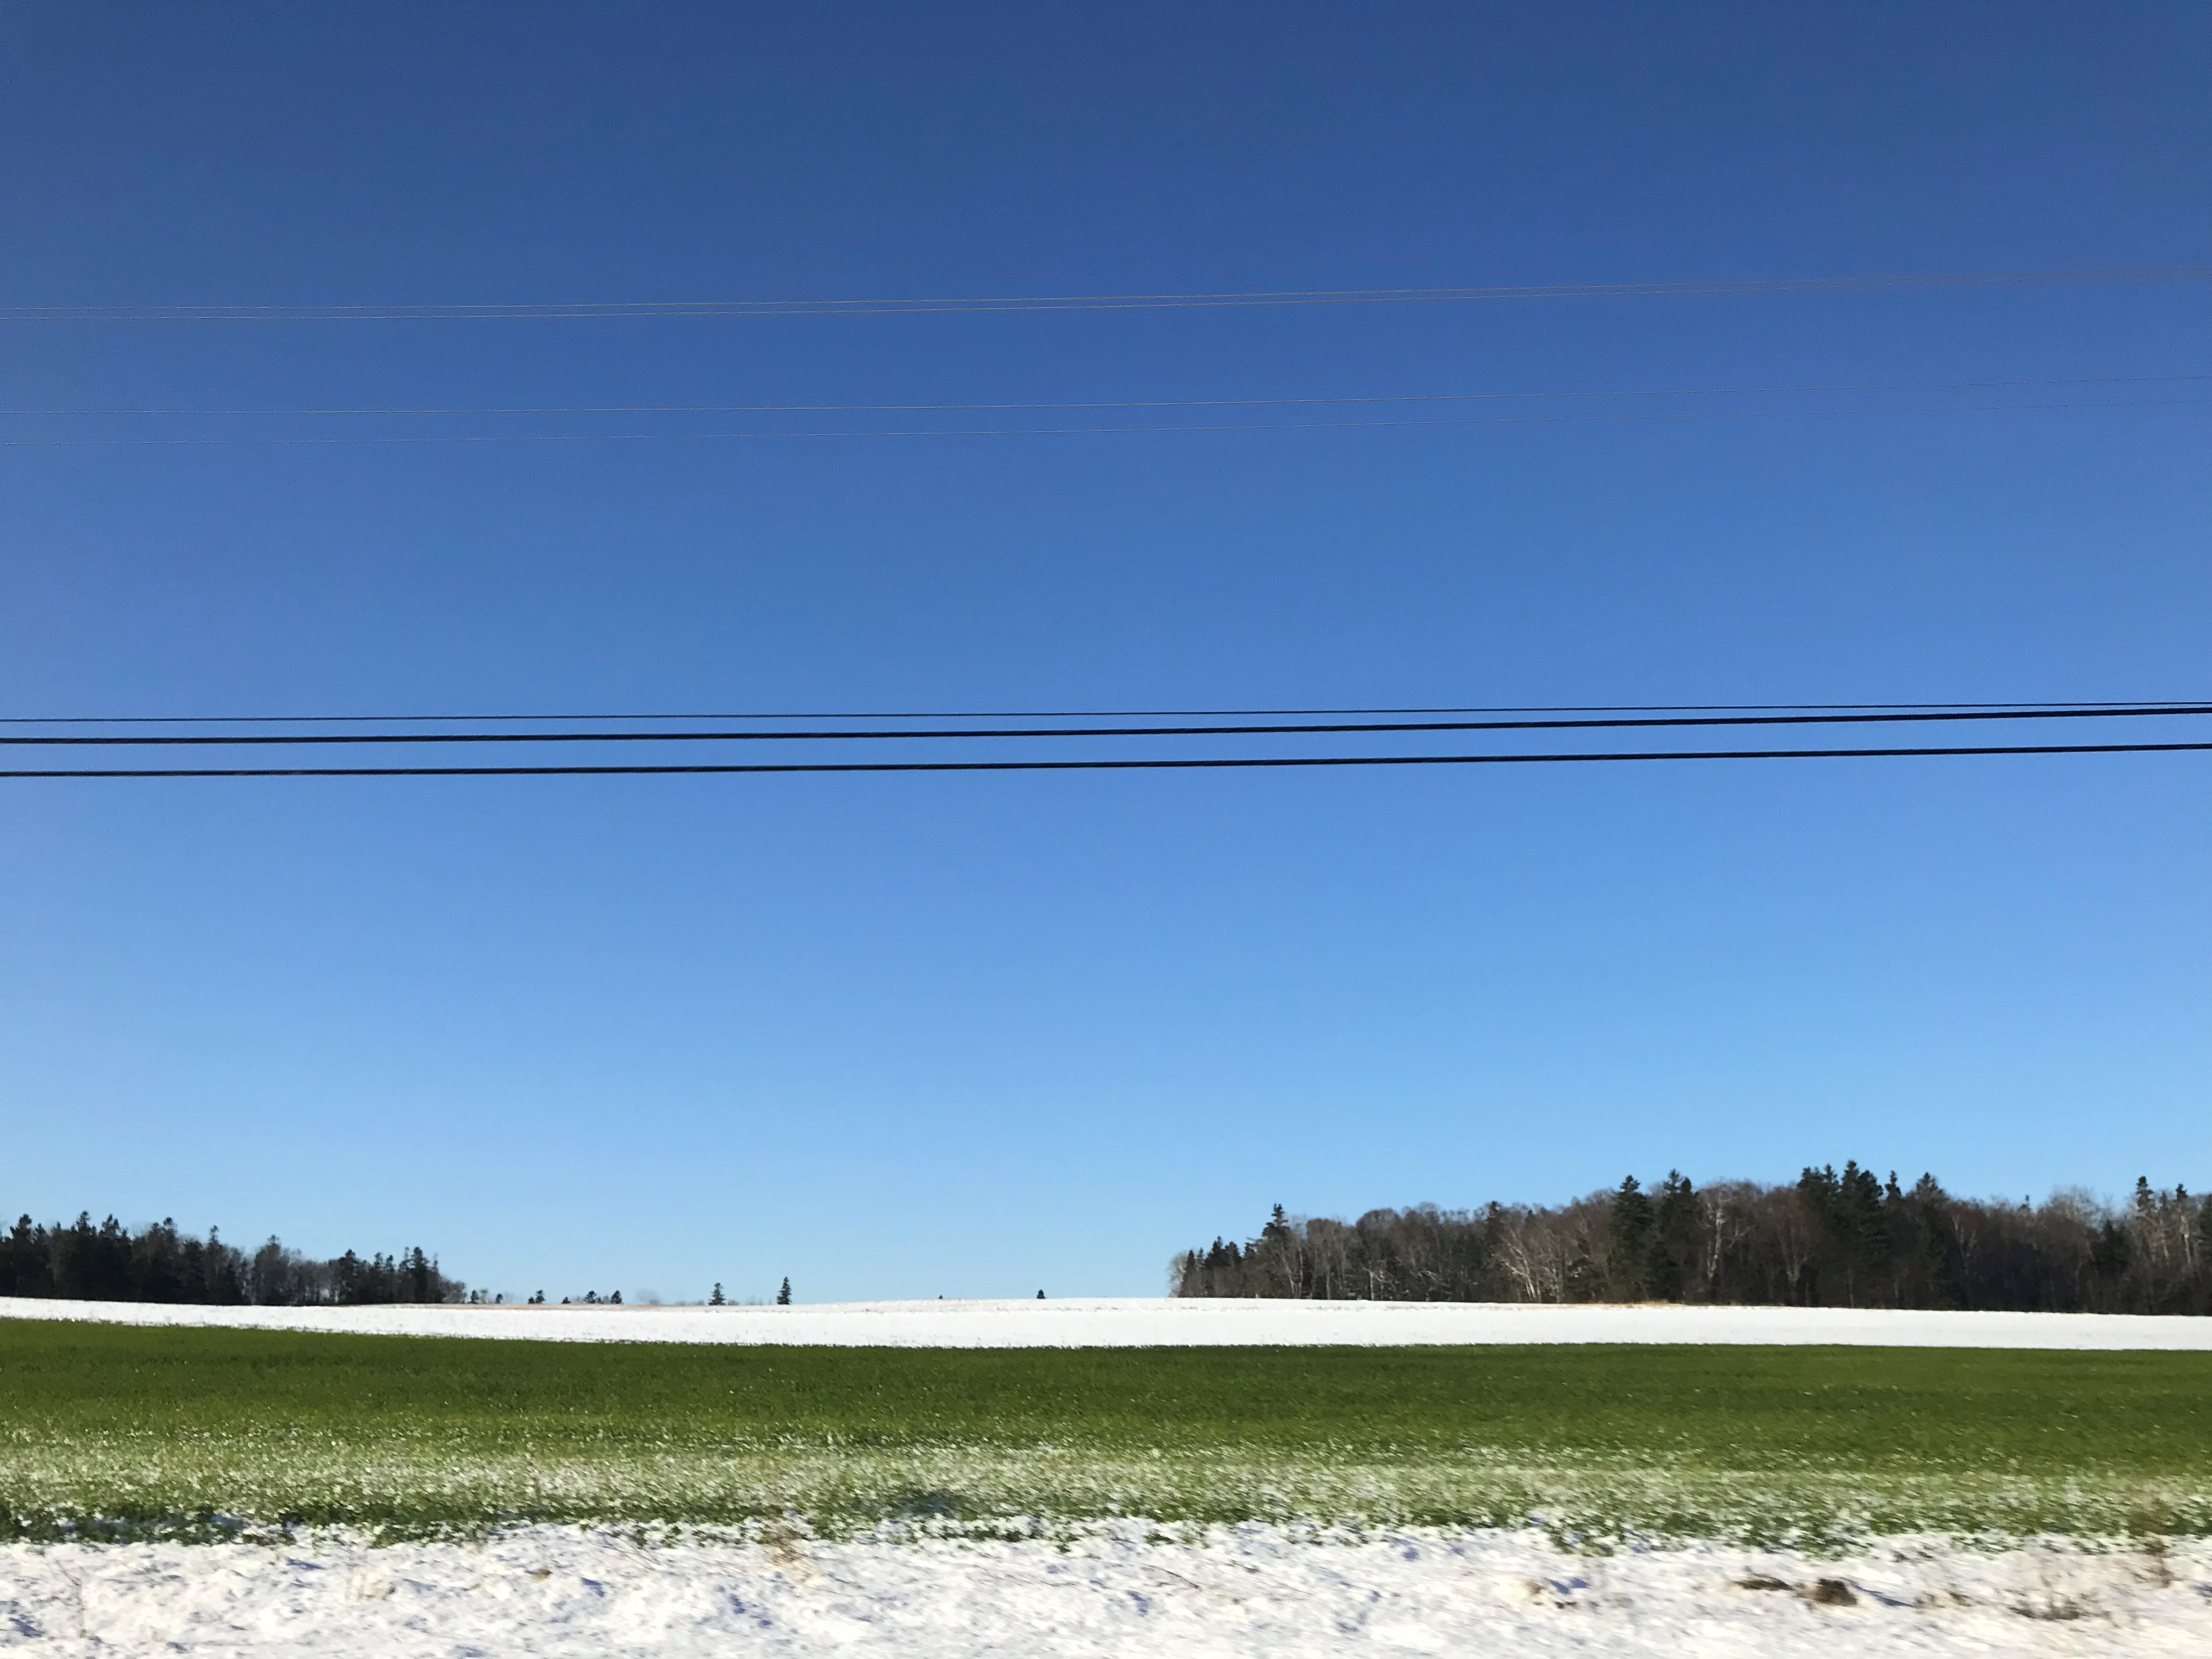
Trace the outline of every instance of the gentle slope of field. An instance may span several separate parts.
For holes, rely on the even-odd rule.
[[[227,1307],[0,1298],[0,1318],[538,1340],[927,1347],[1375,1346],[1589,1343],[1920,1346],[2212,1352],[2212,1318],[1753,1306],[1468,1304],[1117,1297],[1041,1300],[945,1300],[764,1306],[488,1306]]]
[[[498,1342],[0,1321],[0,1506],[18,1536],[102,1518],[135,1532],[189,1529],[194,1516],[303,1520],[411,1532],[507,1521],[638,1521],[728,1526],[793,1512],[815,1529],[848,1532],[889,1518],[990,1529],[1011,1516],[1057,1522],[1121,1514],[1196,1523],[1306,1517],[1373,1524],[1490,1525],[1733,1537],[1938,1531],[2212,1533],[2212,1355],[2185,1353],[1672,1346],[944,1350]]]

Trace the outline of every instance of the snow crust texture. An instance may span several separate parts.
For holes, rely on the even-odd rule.
[[[380,1659],[471,1656],[893,1655],[919,1659],[1382,1655],[1758,1656],[1758,1659],[1912,1655],[2135,1656],[2212,1654],[2212,1552],[2200,1540],[2102,1554],[2063,1543],[1981,1553],[1930,1540],[1890,1540],[1875,1553],[1831,1560],[1711,1546],[1594,1557],[1563,1553],[1532,1533],[1401,1533],[1330,1540],[1256,1525],[1164,1540],[1145,1523],[1123,1522],[1065,1542],[639,1542],[613,1533],[527,1528],[485,1542],[372,1546],[337,1534],[261,1545],[0,1546],[0,1651],[26,1656],[238,1655]]]
[[[641,1306],[396,1306],[345,1308],[244,1308],[0,1298],[0,1318],[531,1340],[945,1348],[1644,1343],[1723,1345],[1823,1345],[2033,1349],[2212,1351],[2212,1318],[1765,1307],[1561,1305],[1139,1298],[884,1302],[764,1307]]]

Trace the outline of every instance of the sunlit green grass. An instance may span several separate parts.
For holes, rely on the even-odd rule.
[[[1124,1514],[1174,1522],[1252,1519],[1551,1526],[1556,1530],[1813,1537],[1904,1531],[2212,1532],[2212,1354],[1661,1346],[947,1351],[561,1344],[0,1322],[0,1523],[19,1534],[95,1522],[133,1530],[188,1528],[207,1516],[416,1529],[526,1519],[727,1525],[788,1515],[830,1531],[917,1516],[979,1527]]]

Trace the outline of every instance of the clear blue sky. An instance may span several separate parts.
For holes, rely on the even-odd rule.
[[[801,1296],[1152,1292],[1170,1251],[1293,1211],[1564,1197],[1637,1173],[1773,1178],[1850,1157],[1983,1194],[2212,1178],[2212,760],[2183,757],[1339,774],[7,784],[0,787],[0,1208],[276,1231],[314,1252],[423,1244],[493,1288]],[[2212,262],[2212,15],[2200,5],[1715,7],[15,5],[0,9],[0,305],[392,303],[893,297],[1650,282]],[[11,714],[986,708],[2137,698],[2212,696],[2212,423],[2203,407],[1096,436],[0,448],[0,703]],[[2203,282],[1304,308],[589,322],[0,325],[0,402],[11,410],[1073,402],[2177,376],[2212,373],[2212,299]],[[8,416],[0,437],[637,430],[599,417],[223,422]],[[1952,403],[2202,398],[2202,383],[1940,394]],[[1895,406],[1877,395],[1723,403],[1723,408]]]

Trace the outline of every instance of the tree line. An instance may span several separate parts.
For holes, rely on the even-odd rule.
[[[211,1228],[204,1240],[179,1231],[172,1219],[128,1230],[112,1215],[96,1226],[85,1212],[72,1224],[36,1224],[27,1213],[0,1240],[0,1296],[206,1304],[322,1305],[459,1302],[476,1298],[463,1283],[442,1274],[437,1260],[416,1246],[398,1254],[362,1256],[349,1249],[333,1260],[312,1260],[272,1237],[251,1252],[231,1244]]]
[[[1733,1181],[1696,1186],[1675,1170],[1649,1190],[1636,1178],[1556,1207],[1491,1203],[1477,1210],[1376,1209],[1354,1221],[1288,1216],[1279,1204],[1255,1238],[1180,1253],[1170,1264],[1170,1290],[1175,1296],[1547,1303],[1661,1301],[1711,1304],[2212,1315],[2212,1200],[2138,1182],[2130,1200],[2112,1206],[2079,1189],[2061,1190],[2040,1204],[1957,1198],[1927,1174],[1908,1188],[1853,1163],[1809,1169],[1788,1186]]]

